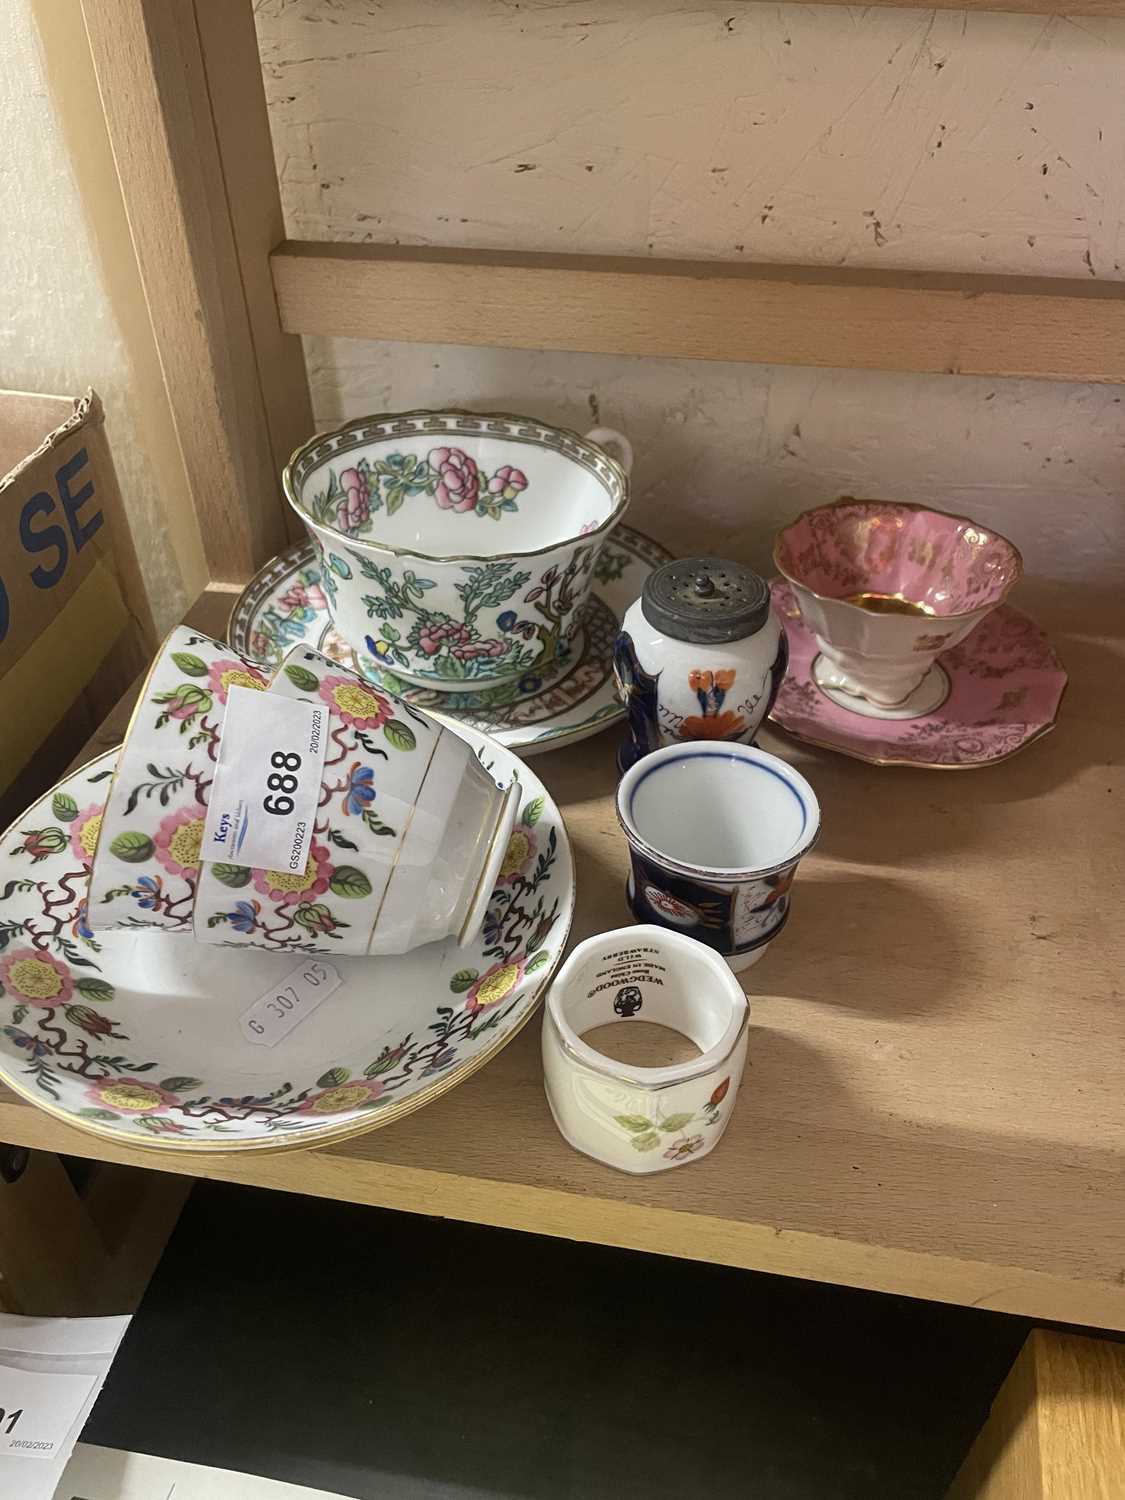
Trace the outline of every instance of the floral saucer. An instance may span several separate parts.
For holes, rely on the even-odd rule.
[[[342,985],[272,1047],[250,1040],[246,1014],[269,996],[284,996],[303,955],[198,945],[188,936],[135,928],[92,933],[85,918],[91,840],[83,836],[104,801],[118,751],[110,751],[73,773],[35,804],[0,838],[0,1080],[22,1097],[80,1129],[126,1144],[194,1152],[316,1147],[390,1123],[440,1096],[489,1061],[531,1017],[566,945],[574,904],[572,854],[559,810],[533,772],[478,732],[461,730],[487,767],[506,779],[519,772],[523,805],[479,938],[467,949],[450,938],[393,958],[306,956],[303,967],[335,970]],[[152,897],[143,880],[133,893],[140,908]]]
[[[812,673],[817,654],[816,639],[803,621],[791,586],[779,577],[771,582],[772,599],[785,628],[789,646],[789,667],[769,719],[803,741],[879,765],[906,765],[938,769],[972,768],[1004,760],[1052,729],[1068,678],[1046,636],[1029,617],[1006,602],[993,609],[964,641],[938,658],[938,667],[948,680],[948,690],[939,706],[915,718],[870,718],[849,710],[830,698],[817,686]]]
[[[482,732],[523,757],[587,738],[625,717],[612,672],[613,645],[626,609],[639,597],[647,575],[671,557],[656,541],[629,527],[619,525],[604,545],[596,564],[591,599],[569,654],[544,678],[530,673],[518,682],[489,690],[446,693],[408,685],[389,671],[379,671],[368,653],[354,653],[330,622],[312,542],[301,542],[285,550],[255,576],[234,605],[228,628],[229,643],[245,656],[275,667],[292,644],[306,643],[455,726],[462,725]]]

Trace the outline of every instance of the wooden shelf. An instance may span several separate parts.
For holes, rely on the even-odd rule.
[[[1090,280],[884,272],[798,266],[301,242],[287,242],[270,256],[282,327],[290,333],[531,349],[915,372],[1105,381],[1125,381],[1125,284]]]
[[[1025,582],[1017,599],[1049,628],[1072,677],[1059,729],[1027,752],[991,769],[950,774],[873,768],[766,733],[764,743],[807,773],[824,805],[824,838],[800,871],[788,933],[746,980],[754,1001],[749,1073],[724,1144],[704,1162],[654,1178],[627,1178],[573,1153],[553,1129],[543,1094],[535,1022],[491,1064],[445,1098],[399,1124],[328,1151],[220,1158],[124,1150],[65,1127],[7,1093],[0,1093],[0,1138],[13,1143],[687,1257],[1125,1330],[1125,933],[1119,911],[1125,880],[1122,744],[1120,600],[1083,591],[1039,591]],[[575,938],[630,920],[623,896],[626,853],[612,814],[614,731],[538,760],[535,767],[563,804],[579,867]],[[193,624],[221,631],[231,594],[214,590],[192,614]]]

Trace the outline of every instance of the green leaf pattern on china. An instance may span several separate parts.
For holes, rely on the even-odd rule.
[[[73,820],[78,814],[78,807],[75,798],[63,792],[57,792],[52,799],[52,815],[61,821],[68,822]]]
[[[141,863],[152,857],[155,847],[151,838],[138,831],[126,831],[117,835],[111,842],[110,851],[115,857],[127,863]]]
[[[540,795],[530,800],[522,811],[521,820],[527,827],[534,827],[541,817],[544,807],[544,798]]]
[[[450,981],[450,989],[455,993],[463,993],[470,989],[479,977],[479,970],[466,968],[458,971],[453,975]]]
[[[200,657],[188,652],[174,652],[172,656],[172,660],[180,670],[189,676],[198,677],[207,677],[208,669],[205,663]]]
[[[83,976],[76,980],[75,987],[86,1000],[96,1003],[106,1003],[112,1001],[115,995],[114,986],[107,981],[89,976]]]
[[[251,879],[251,868],[234,864],[218,862],[211,865],[212,875],[222,884],[230,888],[237,889],[245,886]]]
[[[347,1082],[350,1076],[350,1071],[346,1068],[338,1066],[323,1073],[317,1080],[317,1089],[327,1089],[340,1086]]]
[[[411,729],[400,721],[392,719],[387,721],[383,726],[384,735],[394,748],[404,751],[410,751],[416,748],[416,737]]]
[[[336,868],[330,878],[330,888],[334,894],[344,898],[357,899],[370,895],[372,890],[370,881],[365,873],[356,867],[343,865]]]
[[[317,691],[319,687],[319,679],[315,674],[307,669],[295,664],[290,664],[285,667],[286,676],[300,691],[312,693]]]

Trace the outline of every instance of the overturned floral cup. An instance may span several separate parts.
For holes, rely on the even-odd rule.
[[[259,667],[236,654],[228,645],[183,626],[174,629],[159,649],[135,704],[104,807],[76,808],[71,824],[74,849],[90,869],[87,921],[90,929],[149,927],[190,932],[209,791],[213,783],[229,693],[234,686],[265,692],[268,680]]]
[[[565,653],[582,616],[600,548],[626,510],[632,451],[626,438],[610,429],[596,429],[584,437],[525,417],[457,411],[421,411],[361,419],[311,440],[295,453],[284,473],[285,495],[318,546],[329,613],[364,669],[441,691],[486,688],[540,673]],[[601,444],[619,449],[620,463]]]
[[[202,868],[194,918],[195,938],[206,943],[289,951],[345,954],[399,954],[450,937],[463,947],[475,941],[509,848],[521,793],[516,779],[504,788],[486,771],[467,742],[423,712],[307,647],[297,646],[287,655],[269,691],[328,709],[327,746],[315,820],[304,868],[294,871],[206,861]]]

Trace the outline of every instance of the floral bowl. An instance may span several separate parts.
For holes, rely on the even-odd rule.
[[[264,691],[269,681],[261,667],[237,655],[229,646],[181,625],[172,631],[160,648],[140,691],[104,804],[76,809],[69,828],[72,847],[89,871],[88,923],[93,931],[117,927],[156,927],[171,931],[190,932],[209,791],[213,781],[229,691],[234,685]]]
[[[820,653],[813,665],[813,679],[835,702],[869,716],[911,717],[933,711],[948,693],[948,682],[935,659],[957,645],[1001,602],[1022,574],[1022,558],[1012,542],[967,518],[911,504],[845,498],[804,513],[777,535],[773,561],[792,586],[804,621],[815,636]]]
[[[413,684],[445,691],[498,685],[547,669],[578,627],[600,548],[626,510],[632,453],[627,440],[610,429],[596,429],[585,437],[520,416],[453,411],[419,412],[364,418],[312,439],[295,453],[283,475],[286,497],[317,543],[329,613],[365,669],[388,671]],[[598,440],[620,446],[622,463],[609,456]]]
[[[467,949],[447,940],[398,957],[303,957],[248,948],[236,954],[140,929],[93,933],[88,924],[79,810],[102,803],[118,752],[112,750],[66,777],[0,835],[0,1080],[56,1119],[120,1144],[169,1152],[220,1153],[325,1145],[398,1120],[457,1085],[504,1047],[531,1016],[565,946],[574,906],[573,864],[562,816],[544,785],[509,752],[468,728],[463,735],[495,779],[523,778],[520,817],[477,940]],[[257,1039],[247,1015],[289,983],[295,966],[335,970],[340,985],[327,1002],[269,1047]]]
[[[516,776],[500,787],[465,740],[430,717],[310,648],[299,646],[288,652],[270,692],[329,707],[328,745],[308,863],[301,874],[208,862],[202,867],[194,919],[195,936],[204,943],[265,948],[274,953],[400,954],[451,936],[463,947],[477,939],[490,895],[511,840],[521,793]]]

